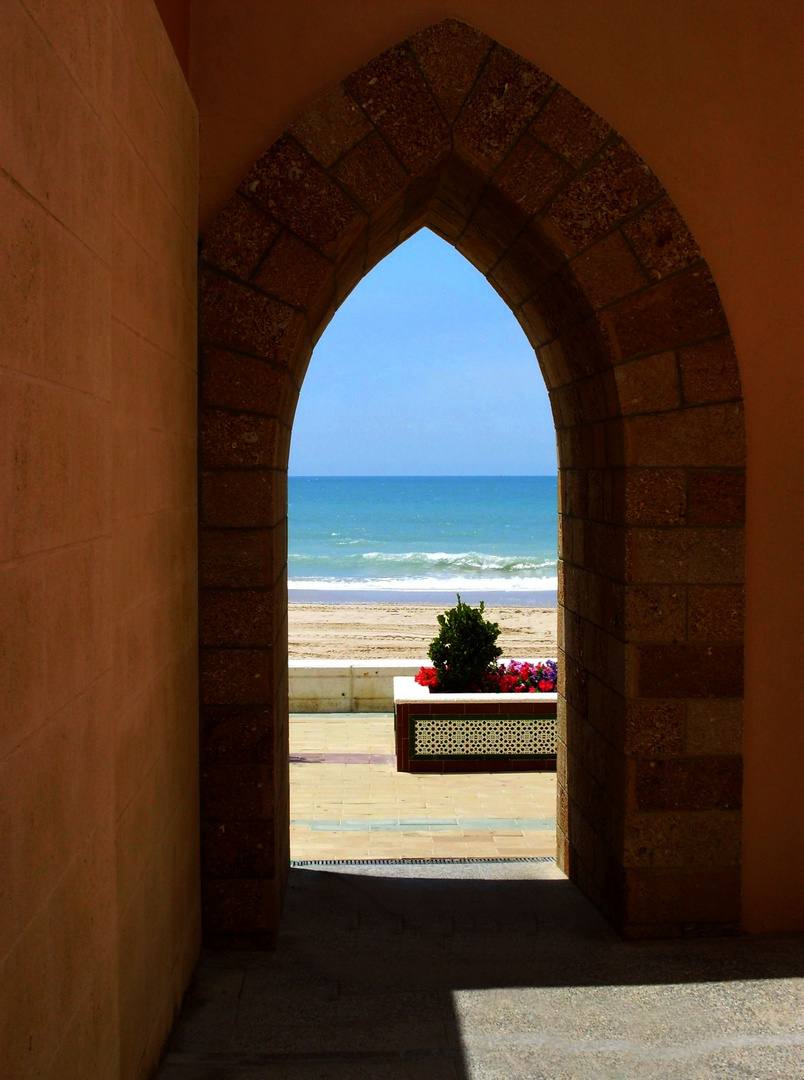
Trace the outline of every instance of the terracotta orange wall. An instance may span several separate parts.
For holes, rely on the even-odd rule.
[[[190,0],[155,0],[157,9],[182,70],[186,76],[189,70],[190,28]]]
[[[198,870],[195,491],[195,256],[197,113],[152,0],[86,0],[72,4],[8,1],[0,5],[0,695],[0,1073],[6,1077],[118,1079],[150,1074],[192,968],[199,942]]]
[[[251,163],[318,94],[391,44],[446,16],[465,19],[544,69],[614,125],[647,160],[685,216],[715,274],[737,346],[743,378],[748,434],[748,604],[745,749],[744,920],[747,930],[804,929],[804,808],[800,798],[804,729],[795,689],[804,651],[804,573],[804,381],[801,377],[804,211],[799,185],[803,171],[801,47],[804,11],[798,0],[707,0],[682,0],[647,4],[642,0],[577,0],[569,5],[547,0],[382,0],[305,0],[305,4],[266,4],[261,0],[196,0],[192,6],[190,81],[198,100],[201,124],[201,220],[203,228],[226,199]]]

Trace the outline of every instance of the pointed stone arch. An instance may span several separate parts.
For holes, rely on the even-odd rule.
[[[559,625],[561,654],[558,863],[625,935],[648,936],[731,929],[739,923],[744,492],[744,427],[738,367],[713,277],[679,212],[648,166],[608,124],[543,72],[465,24],[448,19],[391,48],[318,99],[257,161],[203,238],[201,257],[200,540],[202,825],[206,939],[231,944],[268,942],[276,931],[288,866],[286,471],[294,410],[312,349],[338,305],[372,266],[424,225],[462,251],[508,303],[536,352],[550,395],[557,433],[559,466]]]

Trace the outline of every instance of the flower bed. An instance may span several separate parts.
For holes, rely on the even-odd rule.
[[[478,685],[469,692],[476,693],[555,693],[557,683],[557,661],[551,659],[543,661],[523,661],[511,660],[508,664],[490,668],[481,674]],[[440,692],[436,667],[422,667],[415,677],[416,683],[427,688],[432,692]]]

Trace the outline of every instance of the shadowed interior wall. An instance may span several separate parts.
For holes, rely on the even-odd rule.
[[[9,3],[0,4],[0,259],[0,465],[3,488],[0,527],[0,1071],[5,1077],[118,1079],[150,1076],[194,963],[199,941],[198,876],[195,471],[195,248],[197,201],[197,112],[152,2]]]
[[[191,74],[202,122],[201,161],[202,228],[214,218],[251,164],[318,95],[394,43],[449,15],[465,19],[547,72],[614,125],[659,175],[712,266],[738,353],[746,412],[748,480],[744,757],[743,926],[749,931],[804,929],[804,815],[801,810],[799,764],[804,757],[804,729],[793,693],[800,666],[804,577],[800,571],[804,516],[804,383],[800,377],[804,210],[799,188],[804,166],[804,140],[798,137],[804,103],[799,44],[804,33],[804,10],[796,0],[699,3],[695,0],[646,7],[642,0],[583,0],[568,6],[545,0],[451,0],[416,0],[400,5],[347,0],[307,0],[302,21],[293,5],[267,7],[258,0],[241,0],[236,9],[213,0],[193,4]]]
[[[736,358],[711,274],[682,218],[649,168],[611,127],[543,72],[465,24],[448,19],[382,54],[319,98],[253,166],[205,236],[201,254],[200,583],[203,856],[206,935],[212,942],[260,941],[275,932],[288,863],[286,473],[292,415],[313,345],[345,296],[380,259],[424,224],[456,246],[506,300],[538,354],[559,436],[559,863],[626,935],[645,936],[738,926],[740,889],[744,444],[742,404]]]

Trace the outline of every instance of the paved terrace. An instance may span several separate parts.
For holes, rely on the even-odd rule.
[[[278,948],[273,952],[204,952],[157,1080],[714,1080],[800,1080],[804,1073],[804,937],[624,943],[551,861],[554,777],[542,774],[440,778],[397,775],[391,766],[392,718],[362,714],[353,717],[295,716],[292,723],[292,844],[294,860],[338,859],[479,858],[485,861],[293,867]]]
[[[555,856],[555,773],[474,774],[446,776],[397,773],[394,762],[393,714],[294,714],[291,723],[291,851],[293,860],[361,858],[466,858],[536,856]]]

